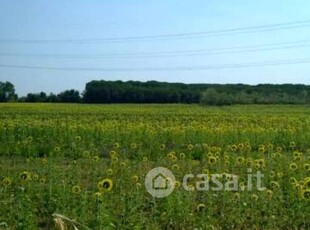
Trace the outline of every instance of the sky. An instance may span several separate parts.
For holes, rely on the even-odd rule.
[[[310,84],[310,13],[310,0],[262,0],[258,1],[240,0],[197,0],[193,1],[167,0],[38,0],[0,0],[0,81],[9,81],[13,83],[19,96],[43,91],[57,93],[67,89],[76,89],[82,92],[86,83],[92,80],[135,80],[144,81],[153,80],[171,82],[198,83],[239,83],[250,84],[271,83],[275,84],[288,83]],[[276,24],[284,24],[285,29],[272,29],[260,31],[256,27]],[[287,24],[308,20],[307,24]],[[231,29],[238,29],[231,33],[220,32]],[[287,64],[288,59],[298,64]],[[268,64],[283,61],[282,64]],[[244,29],[250,27],[250,32]]]

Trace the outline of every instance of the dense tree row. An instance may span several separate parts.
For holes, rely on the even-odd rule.
[[[198,85],[194,87],[185,84],[177,83],[167,83],[152,81],[146,82],[130,81],[126,82],[118,81],[105,81],[93,81],[86,84],[83,100],[87,103],[198,103],[199,101],[200,95],[202,88]]]
[[[20,102],[49,102],[53,103],[57,102],[62,103],[69,103],[67,102],[73,103],[77,103],[82,102],[82,98],[80,95],[79,91],[75,90],[71,89],[73,90],[67,90],[60,93],[56,95],[52,93],[48,95],[44,92],[36,93],[28,93],[26,97],[22,97],[17,100]]]
[[[217,84],[192,84],[172,83],[158,82],[154,81],[144,82],[130,81],[126,82],[118,81],[92,81],[86,84],[83,100],[86,103],[199,103],[206,105],[219,105],[242,104],[310,104],[310,86],[302,85],[283,84],[283,85],[262,84],[254,86],[241,84],[227,84],[223,85]]]
[[[47,94],[43,92],[39,93],[30,93],[25,97],[18,98],[15,92],[14,85],[9,82],[0,82],[0,102],[12,101],[29,102],[47,102],[100,103],[200,103],[206,105],[254,104],[310,104],[310,86],[304,85],[282,84],[283,85],[263,84],[254,86],[241,84],[227,84],[223,85],[217,84],[193,84],[171,83],[152,81],[145,82],[133,81],[102,81],[92,81],[86,84],[85,90],[82,95],[76,90],[67,90],[58,94]]]

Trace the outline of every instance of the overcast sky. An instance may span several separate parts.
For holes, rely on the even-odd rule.
[[[17,92],[20,96],[28,93],[41,91],[58,93],[63,90],[73,88],[82,91],[86,82],[94,79],[117,80],[153,80],[173,82],[200,83],[245,83],[249,84],[268,83],[297,83],[310,84],[310,46],[310,21],[305,24],[284,24],[287,23],[310,20],[310,0],[262,0],[258,1],[240,0],[198,0],[192,1],[168,0],[154,0],[150,1],[140,0],[26,0],[0,0],[0,81],[11,81],[15,86]],[[290,28],[278,29],[274,27],[259,32],[256,26],[280,24]],[[263,63],[272,63],[283,60],[292,60],[300,64],[291,65],[287,64],[267,66]],[[231,33],[220,33],[221,30],[250,27],[252,31],[237,30]],[[249,63],[258,63],[263,66],[241,68],[239,63],[248,67]],[[175,36],[162,38],[156,35],[179,34]],[[243,51],[245,46],[254,46]],[[235,68],[222,68],[228,65]],[[163,58],[165,52],[171,53]],[[172,67],[177,70],[166,70]],[[194,33],[208,32],[198,35]],[[144,36],[152,36],[145,40]],[[194,51],[194,55],[187,55]],[[141,56],[145,52],[150,54]],[[217,31],[215,34],[208,31]],[[127,37],[139,37],[133,39]]]

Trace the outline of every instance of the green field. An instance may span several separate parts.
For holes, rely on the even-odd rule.
[[[92,105],[56,104],[28,104],[9,103],[0,105],[0,229],[61,229],[62,224],[71,229],[74,223],[78,229],[253,229],[310,229],[310,107],[293,105],[262,105],[217,107],[203,107],[196,105]],[[188,181],[195,191],[187,191],[182,187],[183,176],[188,173],[213,175],[222,174],[221,182],[229,180],[228,175],[233,174],[239,177],[238,191],[196,191],[197,178]],[[165,198],[154,198],[146,190],[144,184],[145,175],[153,168],[159,166],[169,168],[174,174],[176,179],[174,192]],[[247,172],[248,168],[264,173],[263,183],[267,190],[261,191],[255,190],[247,191]],[[69,218],[59,217],[52,214],[59,214]]]

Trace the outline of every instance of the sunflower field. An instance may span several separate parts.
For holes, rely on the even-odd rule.
[[[203,107],[196,105],[131,105],[35,104],[6,103],[0,105],[0,229],[199,229],[310,229],[310,107],[295,105],[259,105],[216,107]],[[145,190],[145,177],[148,171],[156,167],[164,167],[172,171],[175,176],[174,191],[166,198],[155,198]],[[198,181],[196,177],[188,182],[193,190],[188,191],[183,188],[183,176],[190,173],[196,175],[203,173],[207,175],[220,174],[223,182],[229,180],[229,175],[237,175],[239,180],[238,189],[234,191],[197,191],[196,186]],[[264,190],[248,190],[248,168],[254,171],[259,171],[264,175],[263,180]]]

